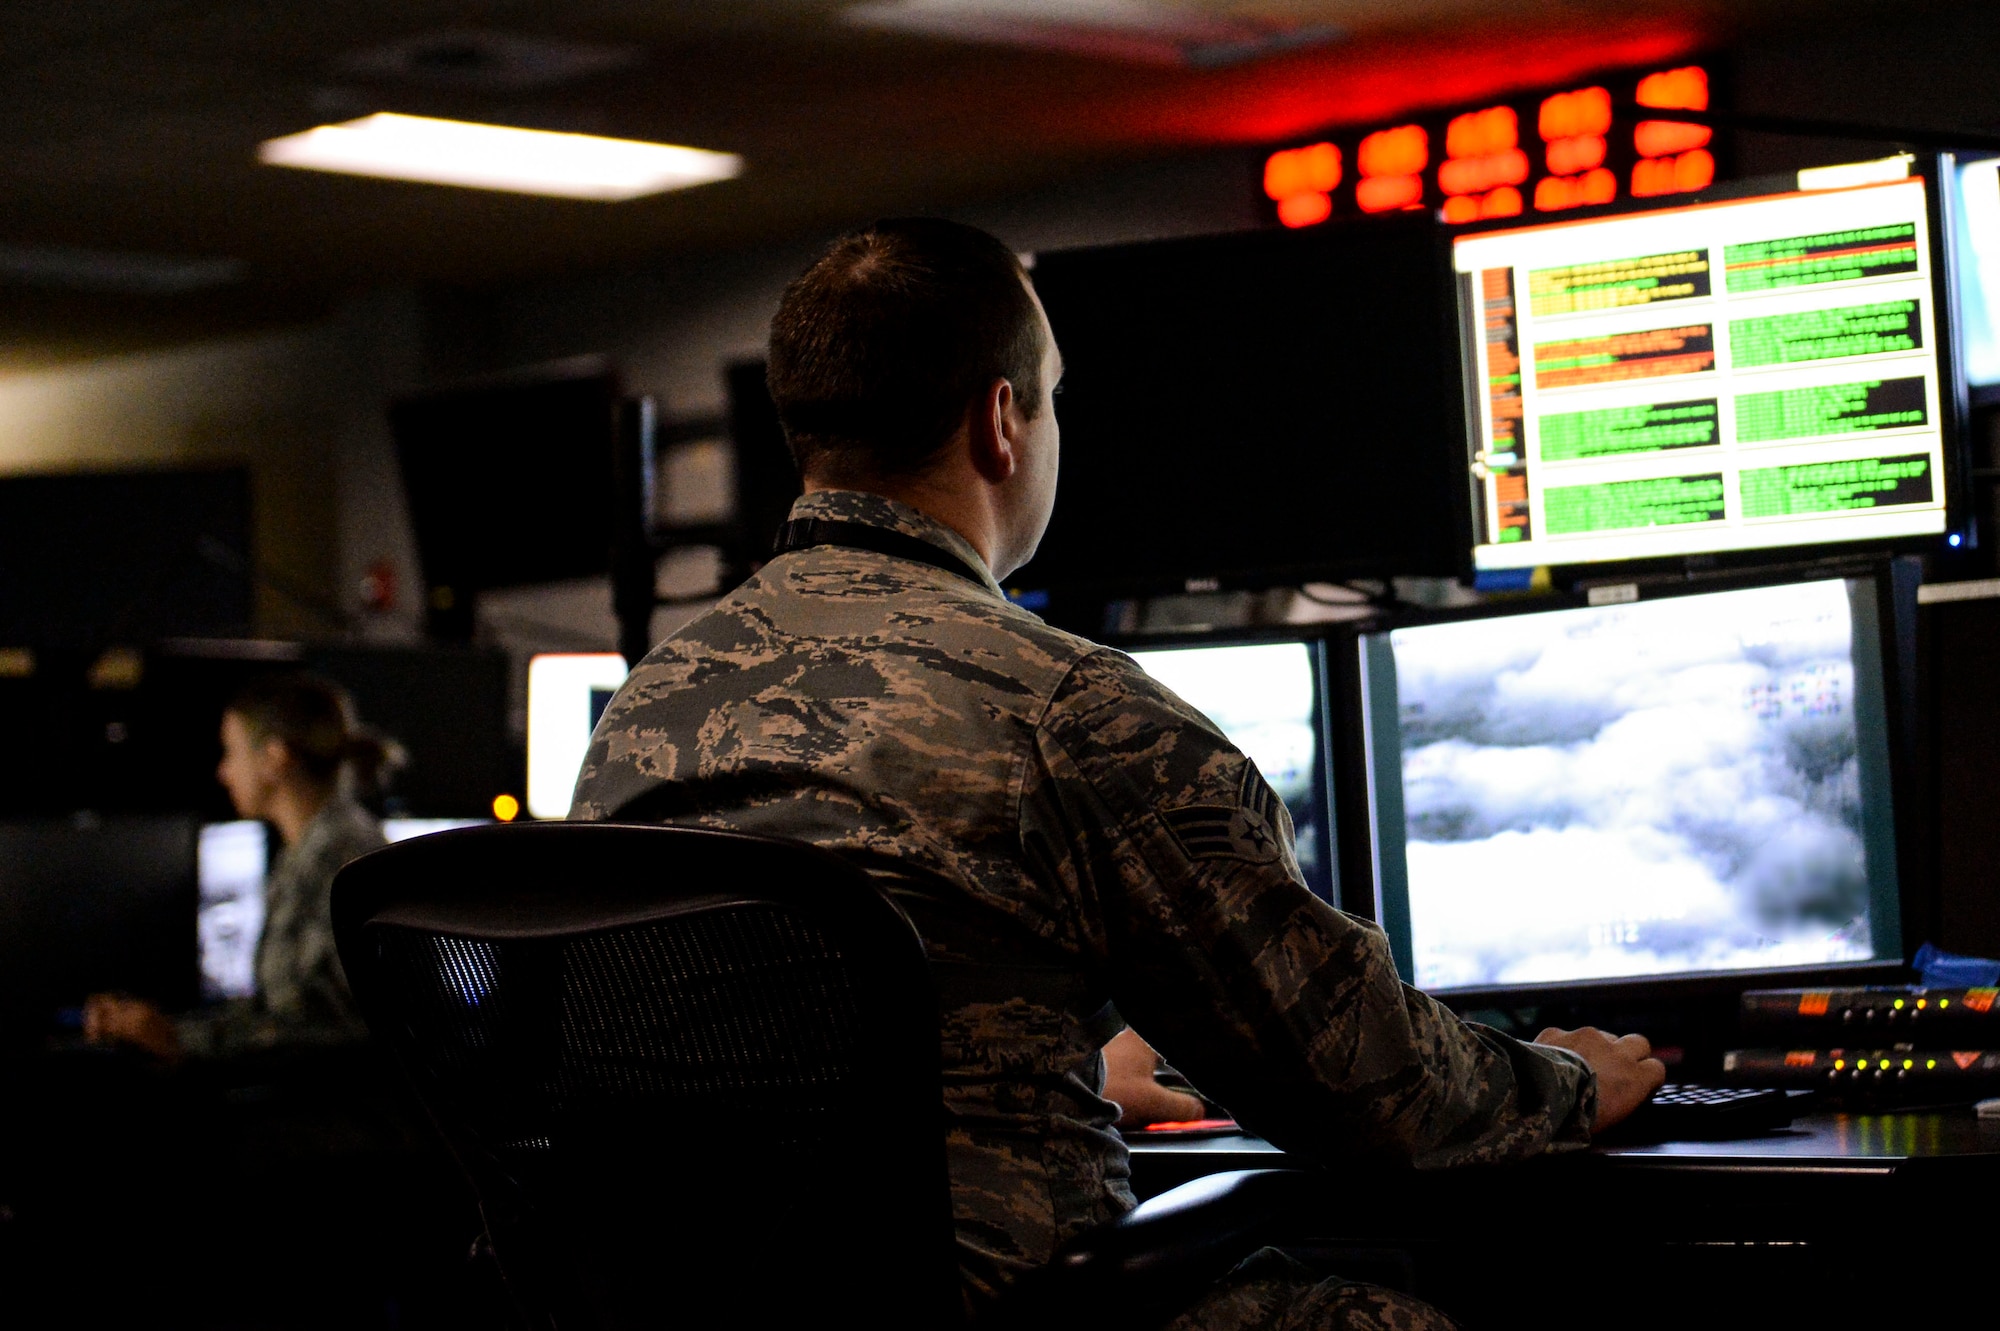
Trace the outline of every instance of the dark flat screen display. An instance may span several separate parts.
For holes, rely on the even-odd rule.
[[[1469,547],[1461,479],[1462,400],[1436,224],[1415,216],[1367,219],[1300,232],[1258,232],[1041,254],[1032,273],[1068,368],[1056,407],[1063,434],[1060,476],[1054,518],[1037,557],[1011,581],[1026,589],[1178,590],[1193,581],[1257,587],[1325,577],[1455,572]]]
[[[58,1010],[80,1004],[92,992],[120,991],[143,997],[171,1009],[188,1005],[197,994],[197,822],[187,817],[110,816],[0,822],[0,1028],[16,1032],[29,1027],[46,1028]]]

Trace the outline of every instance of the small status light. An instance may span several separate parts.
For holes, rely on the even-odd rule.
[[[1836,1059],[1834,1062],[1834,1068],[1837,1070],[1844,1070],[1847,1062],[1843,1059]]]
[[[521,810],[520,802],[513,794],[503,793],[495,796],[492,802],[491,809],[496,820],[503,823],[513,822],[518,816]]]
[[[1955,549],[1961,545],[1962,537],[1957,533],[1950,533],[1947,538],[1947,544]]]
[[[1926,1060],[1926,1066],[1927,1070],[1935,1070],[1937,1066],[1937,1062],[1934,1058]]]
[[[1916,1001],[1916,1007],[1920,1010],[1924,1009],[1927,1005],[1927,1000],[1921,998]]]
[[[1939,1001],[1939,1005],[1940,1009],[1948,1007],[1950,1000],[1942,997]]]
[[[1886,1059],[1879,1060],[1879,1068],[1882,1070],[1886,1070],[1890,1068],[1891,1064],[1890,1060]]]
[[[1905,1007],[1905,1000],[1899,998],[1894,1000],[1892,1005],[1894,1009],[1900,1011]]]
[[[1910,1059],[1905,1059],[1902,1065],[1905,1070],[1908,1070],[1914,1068],[1914,1061]]]

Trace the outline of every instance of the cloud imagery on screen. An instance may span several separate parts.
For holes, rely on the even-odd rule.
[[[1397,630],[1392,636],[1402,733],[1409,895],[1417,983],[1429,987],[1513,984],[1831,962],[1870,956],[1849,608],[1845,583],[1833,581]]]

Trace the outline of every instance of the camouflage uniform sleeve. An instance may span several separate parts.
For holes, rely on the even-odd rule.
[[[1290,817],[1253,765],[1208,721],[1121,655],[1103,650],[1077,664],[1053,698],[1040,727],[1020,810],[1024,851],[1081,906],[1079,923],[1120,1011],[1168,1060],[1248,1127],[1287,1149],[1326,1160],[1363,1158],[1431,1166],[1504,1159],[1585,1143],[1595,1107],[1595,1080],[1577,1057],[1465,1022],[1398,979],[1385,936],[1373,925],[1329,907],[1304,887],[1294,858]]]
[[[281,930],[266,943],[272,955],[260,957],[260,992],[255,999],[237,1000],[179,1018],[176,1033],[186,1054],[199,1059],[225,1059],[264,1050],[337,1046],[364,1040],[367,1033],[341,967],[332,926],[330,895],[333,876],[345,863],[383,844],[379,834],[348,827],[315,842],[283,860],[273,876],[271,899],[286,898],[290,907],[283,919],[267,915],[266,930]]]

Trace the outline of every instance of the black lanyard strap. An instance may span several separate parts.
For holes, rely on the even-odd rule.
[[[821,546],[839,546],[859,549],[929,565],[964,578],[982,587],[987,586],[987,579],[966,562],[950,552],[909,534],[862,523],[814,518],[788,520],[780,528],[773,549],[774,556]]]

